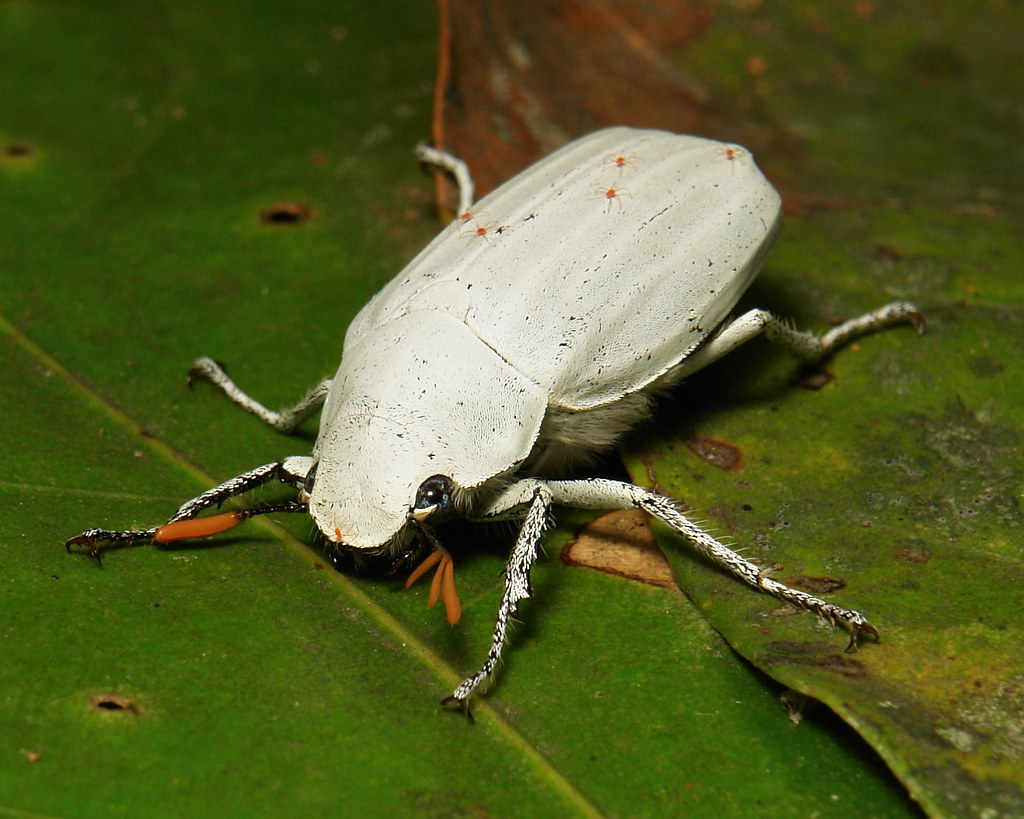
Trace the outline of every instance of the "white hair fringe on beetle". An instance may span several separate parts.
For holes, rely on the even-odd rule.
[[[100,558],[100,543],[129,544],[212,535],[256,514],[306,511],[334,548],[398,559],[413,549],[432,552],[410,581],[438,563],[431,601],[443,594],[450,620],[459,619],[450,558],[432,533],[435,526],[457,516],[478,520],[520,518],[523,522],[509,561],[488,657],[444,702],[457,702],[468,717],[470,698],[499,664],[509,623],[530,593],[529,576],[554,505],[600,510],[638,508],[666,523],[723,568],[756,588],[847,628],[852,647],[861,633],[878,634],[863,616],[777,582],[687,518],[673,500],[629,483],[604,479],[555,480],[547,477],[614,445],[623,433],[649,416],[653,397],[761,333],[807,362],[820,361],[852,337],[901,321],[924,329],[915,305],[900,300],[843,323],[821,336],[799,332],[763,309],[728,318],[770,250],[781,227],[780,197],[743,147],[660,131],[614,127],[580,138],[541,160],[474,204],[470,175],[463,161],[424,145],[416,150],[421,159],[451,172],[460,188],[459,216],[361,310],[347,331],[340,368],[291,409],[274,413],[241,391],[212,359],[197,359],[191,374],[207,377],[237,404],[285,434],[320,409],[320,431],[311,456],[294,456],[250,470],[184,503],[165,525],[130,531],[91,529],[68,540]],[[200,512],[274,480],[298,489],[297,500],[196,519]]]

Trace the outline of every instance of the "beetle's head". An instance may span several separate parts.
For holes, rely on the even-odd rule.
[[[414,430],[379,415],[334,417],[329,433],[318,442],[317,457],[305,487],[311,517],[328,540],[355,550],[393,555],[404,551],[414,528],[421,524],[436,525],[454,517],[466,493],[455,475],[466,472],[443,455],[441,446],[424,423]]]
[[[548,393],[520,374],[470,331],[462,321],[445,313],[415,311],[382,326],[362,342],[346,346],[343,362],[335,378],[321,416],[321,430],[315,447],[316,473],[307,490],[310,514],[327,539],[359,551],[395,554],[403,551],[415,525],[437,523],[466,510],[470,494],[522,463],[529,456],[545,413]]]

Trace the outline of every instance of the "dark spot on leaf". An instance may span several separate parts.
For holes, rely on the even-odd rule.
[[[22,142],[12,142],[4,145],[2,149],[3,156],[14,159],[20,159],[32,156],[35,152],[35,148],[30,144]]]
[[[687,447],[700,458],[717,467],[726,471],[731,471],[742,467],[742,451],[736,446],[714,439],[699,437],[692,437],[686,443]]]
[[[817,668],[849,677],[866,677],[867,673],[862,663],[848,654],[826,653],[822,652],[820,643],[806,643],[794,641],[773,641],[765,646],[765,652],[759,660],[769,667],[781,664],[787,664]]]
[[[132,700],[126,697],[116,694],[110,694],[106,695],[92,696],[91,703],[95,709],[103,711],[130,713],[137,716],[139,713],[138,705]]]
[[[970,74],[967,64],[961,55],[945,43],[920,43],[911,51],[908,61],[910,66],[921,79],[932,81],[944,81],[963,80]]]
[[[825,370],[813,369],[806,369],[801,371],[793,381],[793,385],[812,391],[816,391],[821,389],[834,380],[834,376]]]
[[[895,551],[895,555],[906,562],[923,564],[930,560],[930,553],[926,549],[918,548],[900,548]]]
[[[891,245],[879,244],[872,248],[870,255],[872,259],[879,261],[897,262],[903,259],[903,254],[897,249]]]
[[[844,654],[830,654],[815,665],[823,670],[828,671],[850,677],[862,677],[866,676],[866,670],[861,662]]]
[[[260,211],[260,219],[264,224],[283,225],[295,225],[307,221],[311,216],[311,211],[308,206],[298,203],[282,202]]]
[[[966,359],[971,372],[980,377],[992,377],[1002,374],[1005,369],[1005,364],[989,356],[972,356]]]
[[[816,595],[821,595],[836,591],[846,587],[845,582],[839,579],[828,577],[820,577],[800,575],[786,578],[784,582],[788,585],[798,587]]]

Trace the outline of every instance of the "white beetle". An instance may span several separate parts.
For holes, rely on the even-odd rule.
[[[325,538],[343,548],[398,558],[416,541],[438,547],[431,527],[457,515],[482,520],[523,516],[524,522],[508,562],[505,585],[488,658],[450,696],[468,713],[469,698],[499,662],[508,623],[529,593],[529,574],[553,504],[590,509],[640,508],[667,523],[720,565],[751,585],[845,626],[854,643],[861,632],[878,634],[863,616],[774,581],[683,516],[672,500],[631,484],[603,479],[552,479],[594,453],[611,447],[621,434],[649,415],[652,397],[760,333],[808,361],[822,359],[851,337],[897,321],[924,326],[913,304],[898,301],[836,327],[821,337],[798,332],[761,309],[727,320],[780,232],[780,198],[743,148],[694,137],[620,127],[591,133],[543,159],[474,205],[466,165],[446,154],[421,146],[420,158],[452,171],[460,185],[460,215],[360,312],[347,331],[340,369],[293,408],[276,414],[241,392],[212,359],[199,359],[192,372],[209,378],[235,402],[285,433],[322,406],[320,432],[311,457],[295,456],[244,473],[185,503],[163,528],[121,532],[93,528],[69,540],[99,556],[99,543],[173,539],[211,533],[245,518],[271,511],[308,511]],[[233,513],[225,525],[186,527],[200,512],[272,480],[298,488],[298,501]]]

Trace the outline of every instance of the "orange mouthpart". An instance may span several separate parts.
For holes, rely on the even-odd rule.
[[[405,588],[409,588],[432,568],[437,566],[428,597],[428,607],[433,607],[439,599],[443,599],[446,611],[446,617],[449,624],[454,625],[460,620],[462,612],[461,604],[456,591],[454,579],[454,562],[449,552],[442,547],[438,547],[419,564],[408,577]]]

